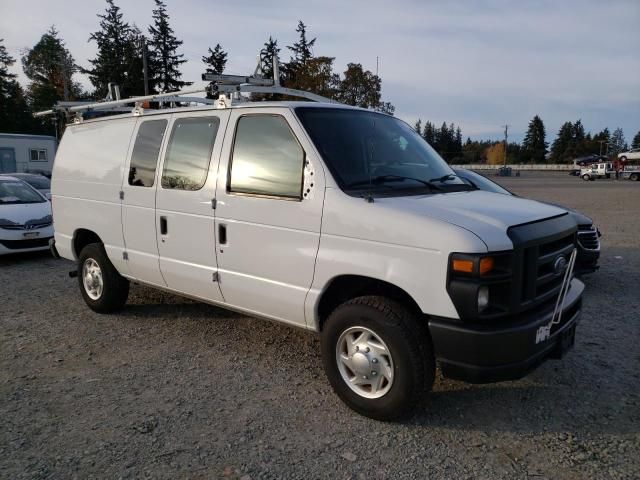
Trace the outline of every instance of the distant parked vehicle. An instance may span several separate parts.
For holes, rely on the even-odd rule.
[[[51,183],[50,179],[45,176],[40,174],[24,173],[11,173],[10,176],[17,178],[27,183],[31,186],[37,190],[50,200],[50,195]]]
[[[580,176],[583,180],[588,181],[593,181],[599,178],[610,178],[612,173],[614,172],[613,165],[611,162],[605,162],[601,163],[598,163],[587,166],[580,169]]]
[[[46,197],[29,185],[16,177],[5,175],[0,175],[0,255],[30,251],[45,250],[49,249],[49,241],[53,236],[52,213],[51,204]]]
[[[640,160],[640,148],[636,148],[630,150],[626,152],[619,153],[618,155],[618,159],[623,162],[627,161],[628,160]]]
[[[593,225],[593,220],[589,217],[575,210],[562,206],[551,203],[545,202],[551,205],[560,207],[568,211],[578,225],[577,240],[578,238],[578,251],[575,268],[577,274],[585,274],[594,272],[599,268],[597,264],[600,254],[600,239],[601,234],[598,228]],[[454,171],[460,178],[469,183],[476,188],[490,192],[516,196],[516,195],[488,178],[471,170],[461,169],[454,169]]]
[[[580,176],[581,168],[586,167],[595,163],[603,162],[607,160],[607,157],[596,154],[592,154],[584,156],[575,158],[573,161],[573,167],[569,174],[575,176]]]

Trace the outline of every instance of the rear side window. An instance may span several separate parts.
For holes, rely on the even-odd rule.
[[[164,134],[167,124],[167,120],[150,120],[142,122],[138,130],[131,159],[128,180],[129,185],[147,187],[153,187],[158,158]]]
[[[239,119],[237,126],[230,174],[229,191],[233,192],[301,199],[304,159],[304,152],[284,118],[277,115],[248,115]]]
[[[175,121],[170,141],[166,153],[161,184],[164,189],[197,190],[203,187],[206,180],[213,147],[219,124],[219,119],[215,117],[201,117],[197,118],[182,118]]]

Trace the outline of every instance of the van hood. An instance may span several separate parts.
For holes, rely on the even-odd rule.
[[[485,243],[489,251],[507,250],[513,248],[512,242],[507,235],[507,229],[513,226],[567,214],[567,210],[551,205],[518,197],[478,190],[473,191],[419,196],[410,196],[387,198],[376,198],[375,202],[392,209],[416,215],[435,219],[461,227],[475,234]]]

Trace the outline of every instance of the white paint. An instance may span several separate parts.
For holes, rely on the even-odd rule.
[[[450,252],[479,253],[512,249],[507,227],[564,214],[562,209],[533,201],[480,191],[376,199],[372,204],[345,194],[338,187],[291,109],[293,105],[286,102],[242,105],[221,111],[209,108],[185,109],[145,115],[136,119],[128,116],[70,126],[62,141],[53,176],[54,214],[58,252],[66,258],[73,258],[71,242],[78,228],[92,229],[105,243],[110,258],[120,273],[129,278],[233,309],[311,329],[317,329],[317,308],[323,291],[339,275],[359,275],[386,281],[406,291],[426,314],[458,318],[446,289],[447,264]],[[259,113],[283,115],[303,149],[308,163],[304,172],[305,198],[294,200],[230,193],[226,190],[236,122],[242,115]],[[160,181],[164,157],[173,123],[177,117],[212,116],[221,119],[205,186],[196,191],[163,190]],[[168,118],[169,122],[160,153],[154,188],[128,186],[127,171],[137,125],[146,119]],[[226,227],[227,242],[222,245],[217,237],[219,227]],[[167,217],[168,233],[160,234],[160,216]],[[124,190],[124,201],[119,201],[119,190]],[[215,210],[210,206],[213,198],[217,201]],[[219,273],[219,283],[215,282],[214,273]],[[128,261],[121,260],[126,249]]]

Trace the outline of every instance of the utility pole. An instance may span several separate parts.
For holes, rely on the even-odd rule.
[[[378,76],[379,68],[379,56],[376,56],[376,76]]]
[[[504,165],[506,168],[507,160],[507,155],[508,135],[508,129],[509,125],[505,123],[504,128],[504,133],[505,137],[504,142]]]
[[[141,40],[141,45],[143,65],[144,92],[144,96],[149,96],[148,74],[147,53],[146,37],[142,35]]]

